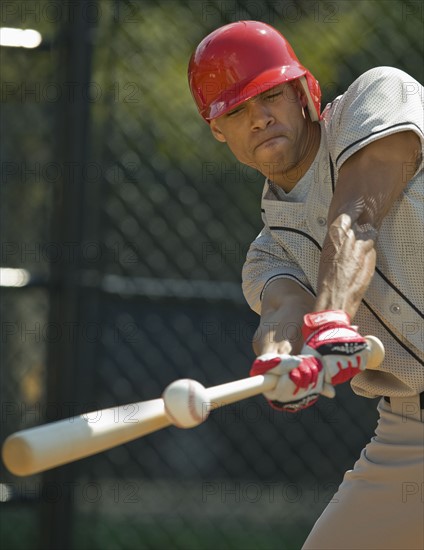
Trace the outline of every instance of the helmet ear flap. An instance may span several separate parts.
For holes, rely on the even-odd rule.
[[[306,100],[304,105],[302,101],[302,107],[307,107],[310,118],[312,122],[319,121],[320,119],[319,115],[317,111],[317,106],[315,101],[314,103],[311,93],[309,85],[311,85],[314,83],[308,83],[306,76],[303,76],[298,79],[303,92],[303,98]],[[319,105],[319,98],[318,99],[318,107]]]
[[[308,98],[305,93],[304,87],[299,78],[290,82],[290,83],[292,87],[295,91],[299,99],[302,108],[306,108],[308,105]]]

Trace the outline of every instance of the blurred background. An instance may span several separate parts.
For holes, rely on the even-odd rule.
[[[421,1],[367,0],[354,2],[301,0],[243,1],[137,0],[14,0],[1,3],[1,274],[1,440],[13,431],[100,408],[156,398],[168,383],[180,377],[193,377],[208,386],[246,377],[253,355],[250,342],[259,318],[249,310],[240,290],[241,269],[248,246],[261,229],[259,201],[264,178],[236,162],[223,145],[215,142],[197,113],[186,83],[186,67],[192,51],[205,35],[221,25],[241,19],[256,19],[272,24],[288,38],[299,57],[321,83],[324,107],[366,69],[379,65],[394,65],[423,82],[423,5]],[[91,458],[32,477],[16,478],[2,466],[0,484],[0,544],[7,549],[280,549],[299,549],[313,524],[372,433],[376,422],[375,401],[353,396],[349,387],[342,387],[334,401],[322,399],[314,408],[295,416],[274,413],[260,396],[214,412],[205,424],[189,431],[172,427]]]

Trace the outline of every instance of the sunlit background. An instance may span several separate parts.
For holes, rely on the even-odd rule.
[[[396,66],[423,82],[423,5],[421,1],[376,0],[348,1],[281,0],[263,1],[106,0],[96,1],[11,0],[2,2],[0,40],[1,98],[1,361],[2,439],[16,430],[95,409],[158,397],[166,385],[178,377],[191,377],[208,386],[246,377],[253,355],[250,342],[258,320],[246,304],[240,290],[241,269],[249,243],[261,229],[259,202],[264,178],[235,162],[224,146],[213,140],[206,124],[199,118],[187,87],[186,68],[192,50],[207,33],[223,24],[242,19],[259,19],[282,30],[301,60],[322,84],[324,106],[367,69],[380,65]],[[171,428],[88,459],[36,476],[18,479],[2,468],[0,483],[0,545],[6,549],[238,549],[299,549],[316,519],[375,427],[375,402],[353,396],[349,387],[343,387],[334,402],[322,399],[316,407],[296,417],[272,413],[261,396],[215,412],[203,426],[187,431]]]

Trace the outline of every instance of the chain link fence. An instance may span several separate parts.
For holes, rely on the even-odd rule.
[[[197,113],[186,84],[186,65],[193,49],[206,34],[221,25],[241,19],[259,19],[281,29],[303,62],[321,82],[324,106],[363,72],[377,65],[394,65],[423,81],[423,10],[421,1],[264,1],[116,0],[59,2],[31,0],[2,3],[2,27],[35,28],[44,38],[38,49],[1,47],[2,90],[1,193],[2,268],[22,269],[22,287],[10,288],[2,271],[2,438],[17,429],[99,408],[157,398],[168,383],[180,377],[197,378],[205,387],[245,377],[253,358],[251,342],[258,320],[245,303],[240,287],[241,271],[248,246],[262,227],[259,206],[263,177],[236,162],[224,146],[215,141]],[[135,549],[298,548],[373,431],[376,419],[375,402],[354,396],[348,386],[339,389],[335,401],[323,399],[313,408],[295,416],[275,413],[260,396],[214,411],[206,423],[192,430],[168,428],[126,445],[42,475],[19,479],[2,469],[0,535],[3,548]]]

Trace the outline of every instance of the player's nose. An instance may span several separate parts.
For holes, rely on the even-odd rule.
[[[270,125],[274,122],[274,118],[269,108],[270,107],[260,100],[254,101],[250,101],[248,105],[248,111],[250,116],[251,126],[252,130],[264,129]]]

